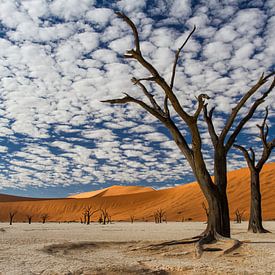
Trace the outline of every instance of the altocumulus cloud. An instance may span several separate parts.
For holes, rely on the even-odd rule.
[[[197,30],[185,49],[177,70],[175,88],[180,101],[187,111],[193,111],[196,102],[195,97],[203,91],[211,96],[209,104],[216,107],[215,124],[217,130],[223,126],[225,117],[239,97],[258,79],[262,72],[274,71],[275,49],[275,0],[259,1],[180,1],[160,0],[156,1],[142,0],[100,1],[84,0],[36,0],[24,1],[0,0],[0,171],[1,188],[60,187],[76,185],[81,191],[84,185],[95,184],[104,186],[116,183],[131,184],[149,184],[158,187],[168,186],[191,179],[190,169],[165,130],[157,121],[136,106],[111,106],[101,103],[100,100],[120,97],[123,91],[138,97],[142,94],[131,83],[130,78],[148,76],[147,72],[133,61],[127,62],[121,57],[124,51],[132,47],[133,39],[128,27],[113,14],[115,10],[123,11],[136,23],[140,31],[142,49],[145,55],[159,70],[165,79],[169,80],[175,51],[185,39],[193,25],[197,24]],[[243,143],[249,134],[250,145],[257,145],[255,125],[261,120],[263,108],[268,105],[270,109],[269,125],[274,124],[275,96],[271,95],[244,130],[238,142]],[[201,131],[205,145],[204,150],[206,161],[211,169],[211,151],[208,147],[209,138],[202,120]],[[238,153],[233,151],[230,156],[229,169],[245,166]],[[163,99],[156,93],[155,99]],[[270,134],[275,134],[272,126]],[[183,124],[181,130],[186,131]]]

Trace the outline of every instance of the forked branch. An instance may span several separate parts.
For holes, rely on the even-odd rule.
[[[222,131],[219,137],[221,141],[224,141],[234,122],[237,115],[240,110],[251,96],[262,86],[266,83],[269,78],[275,74],[275,72],[273,72],[268,75],[265,78],[263,73],[262,75],[256,84],[246,93],[232,110],[232,111],[226,122],[225,126]],[[274,78],[268,90],[257,100],[256,101],[251,108],[249,114],[243,122],[244,123],[240,123],[234,132],[232,137],[228,145],[229,146],[231,147],[235,140],[235,138],[242,128],[242,127],[251,117],[258,106],[259,105],[263,102],[264,102],[265,97],[269,94],[274,87],[275,83],[275,78]]]
[[[141,55],[140,46],[139,37],[137,29],[135,25],[125,14],[120,12],[116,12],[116,15],[128,24],[131,28],[134,35],[135,50],[137,54]]]
[[[258,106],[264,102],[266,98],[273,89],[275,86],[275,76],[271,84],[265,93],[263,93],[261,97],[256,100],[250,108],[248,112],[239,123],[236,127],[232,134],[230,136],[225,146],[227,152],[229,150],[235,141],[236,138],[245,124],[253,115]],[[220,139],[223,139],[223,134],[224,130],[227,133],[227,130],[224,129],[228,128],[228,121],[226,125],[225,127],[221,134]],[[238,112],[235,114],[236,110],[235,112],[233,108],[232,114],[234,114],[232,124],[234,121],[235,117]],[[266,77],[261,80],[261,84],[264,81],[265,84],[267,77]],[[233,115],[231,115],[228,120],[229,121],[231,120],[230,117]],[[262,84],[256,89],[255,92]],[[231,121],[230,124],[229,130],[231,126]],[[249,97],[252,96],[253,92]],[[242,102],[242,101],[243,100],[239,101]]]
[[[243,154],[245,158],[247,163],[251,170],[254,170],[255,168],[255,166],[251,157],[249,154],[248,150],[242,146],[240,145],[234,144],[233,146],[237,149],[241,151]]]
[[[215,147],[218,142],[218,137],[215,130],[212,118],[213,117],[213,113],[215,109],[215,107],[212,107],[208,115],[208,111],[207,106],[209,104],[204,104],[203,108],[204,112],[204,119],[206,122],[208,127],[208,131],[211,138],[212,143]]]

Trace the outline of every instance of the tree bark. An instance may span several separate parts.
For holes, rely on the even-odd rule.
[[[228,203],[226,191],[225,189],[218,190],[220,189],[216,186],[215,186],[212,191],[204,192],[204,194],[206,198],[208,204],[209,212],[206,230],[203,233],[203,235],[210,235],[214,237],[216,233],[224,237],[230,238],[231,234],[230,233],[230,221]]]
[[[259,173],[258,171],[254,169],[251,173],[251,191],[250,212],[250,216],[248,228],[248,231],[255,233],[264,233],[269,232],[263,228],[262,221],[262,212],[261,201],[260,182]]]

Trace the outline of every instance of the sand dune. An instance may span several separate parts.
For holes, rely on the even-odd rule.
[[[94,191],[77,194],[69,196],[68,198],[89,198],[97,196],[98,197],[114,196],[123,195],[127,195],[131,194],[140,193],[151,191],[155,191],[154,190],[152,187],[134,186],[119,186],[115,185],[108,188],[106,188]]]
[[[21,221],[26,220],[26,214],[33,214],[36,221],[40,219],[41,214],[48,213],[50,221],[79,221],[85,206],[90,205],[95,209],[106,208],[114,220],[129,220],[130,216],[134,216],[136,220],[153,220],[153,212],[160,208],[166,211],[168,220],[178,221],[191,219],[197,221],[201,221],[205,220],[205,214],[201,205],[203,201],[203,196],[197,183],[190,183],[184,185],[157,191],[151,188],[114,186],[106,189],[79,194],[70,198],[58,199],[33,199],[9,196],[10,195],[0,195],[0,221],[8,221],[8,216],[10,211],[17,211],[15,221]],[[228,194],[230,206],[230,214],[232,219],[234,219],[234,212],[237,208],[242,211],[245,211],[244,217],[247,218],[249,213],[249,179],[250,175],[248,169],[241,169],[228,173]],[[265,165],[261,174],[261,187],[263,203],[263,219],[268,220],[275,219],[275,163],[270,163]],[[92,218],[92,220],[97,220],[99,216],[99,211]]]

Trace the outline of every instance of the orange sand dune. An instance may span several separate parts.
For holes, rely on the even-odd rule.
[[[203,196],[197,183],[191,183],[158,191],[152,189],[144,188],[112,187],[89,193],[93,196],[89,198],[81,198],[82,194],[74,196],[79,198],[49,199],[34,199],[15,197],[4,195],[0,195],[0,221],[8,221],[8,216],[10,211],[17,211],[14,221],[25,221],[27,214],[34,214],[33,220],[38,221],[42,214],[49,214],[49,221],[80,221],[81,216],[85,207],[89,205],[95,209],[106,208],[112,217],[112,220],[129,220],[130,216],[134,216],[136,220],[153,220],[153,212],[160,208],[166,211],[168,220],[180,221],[183,219],[191,219],[197,221],[205,220],[205,214],[201,205],[203,201]],[[245,211],[244,217],[247,218],[249,213],[249,202],[250,198],[249,179],[250,177],[248,169],[241,169],[228,173],[228,193],[231,218],[234,219],[234,212],[237,208],[242,211]],[[261,174],[261,184],[263,212],[264,219],[268,220],[275,219],[275,163],[270,163],[265,165]],[[94,221],[98,219],[99,215],[99,210],[92,218]],[[130,191],[127,194],[126,190]]]
[[[115,186],[117,185],[106,188],[94,191],[81,193],[79,194],[69,196],[68,198],[89,198],[97,196],[98,197],[114,196],[121,195],[127,195],[137,193],[147,192],[149,191],[153,191],[155,190],[151,187],[135,186]]]

